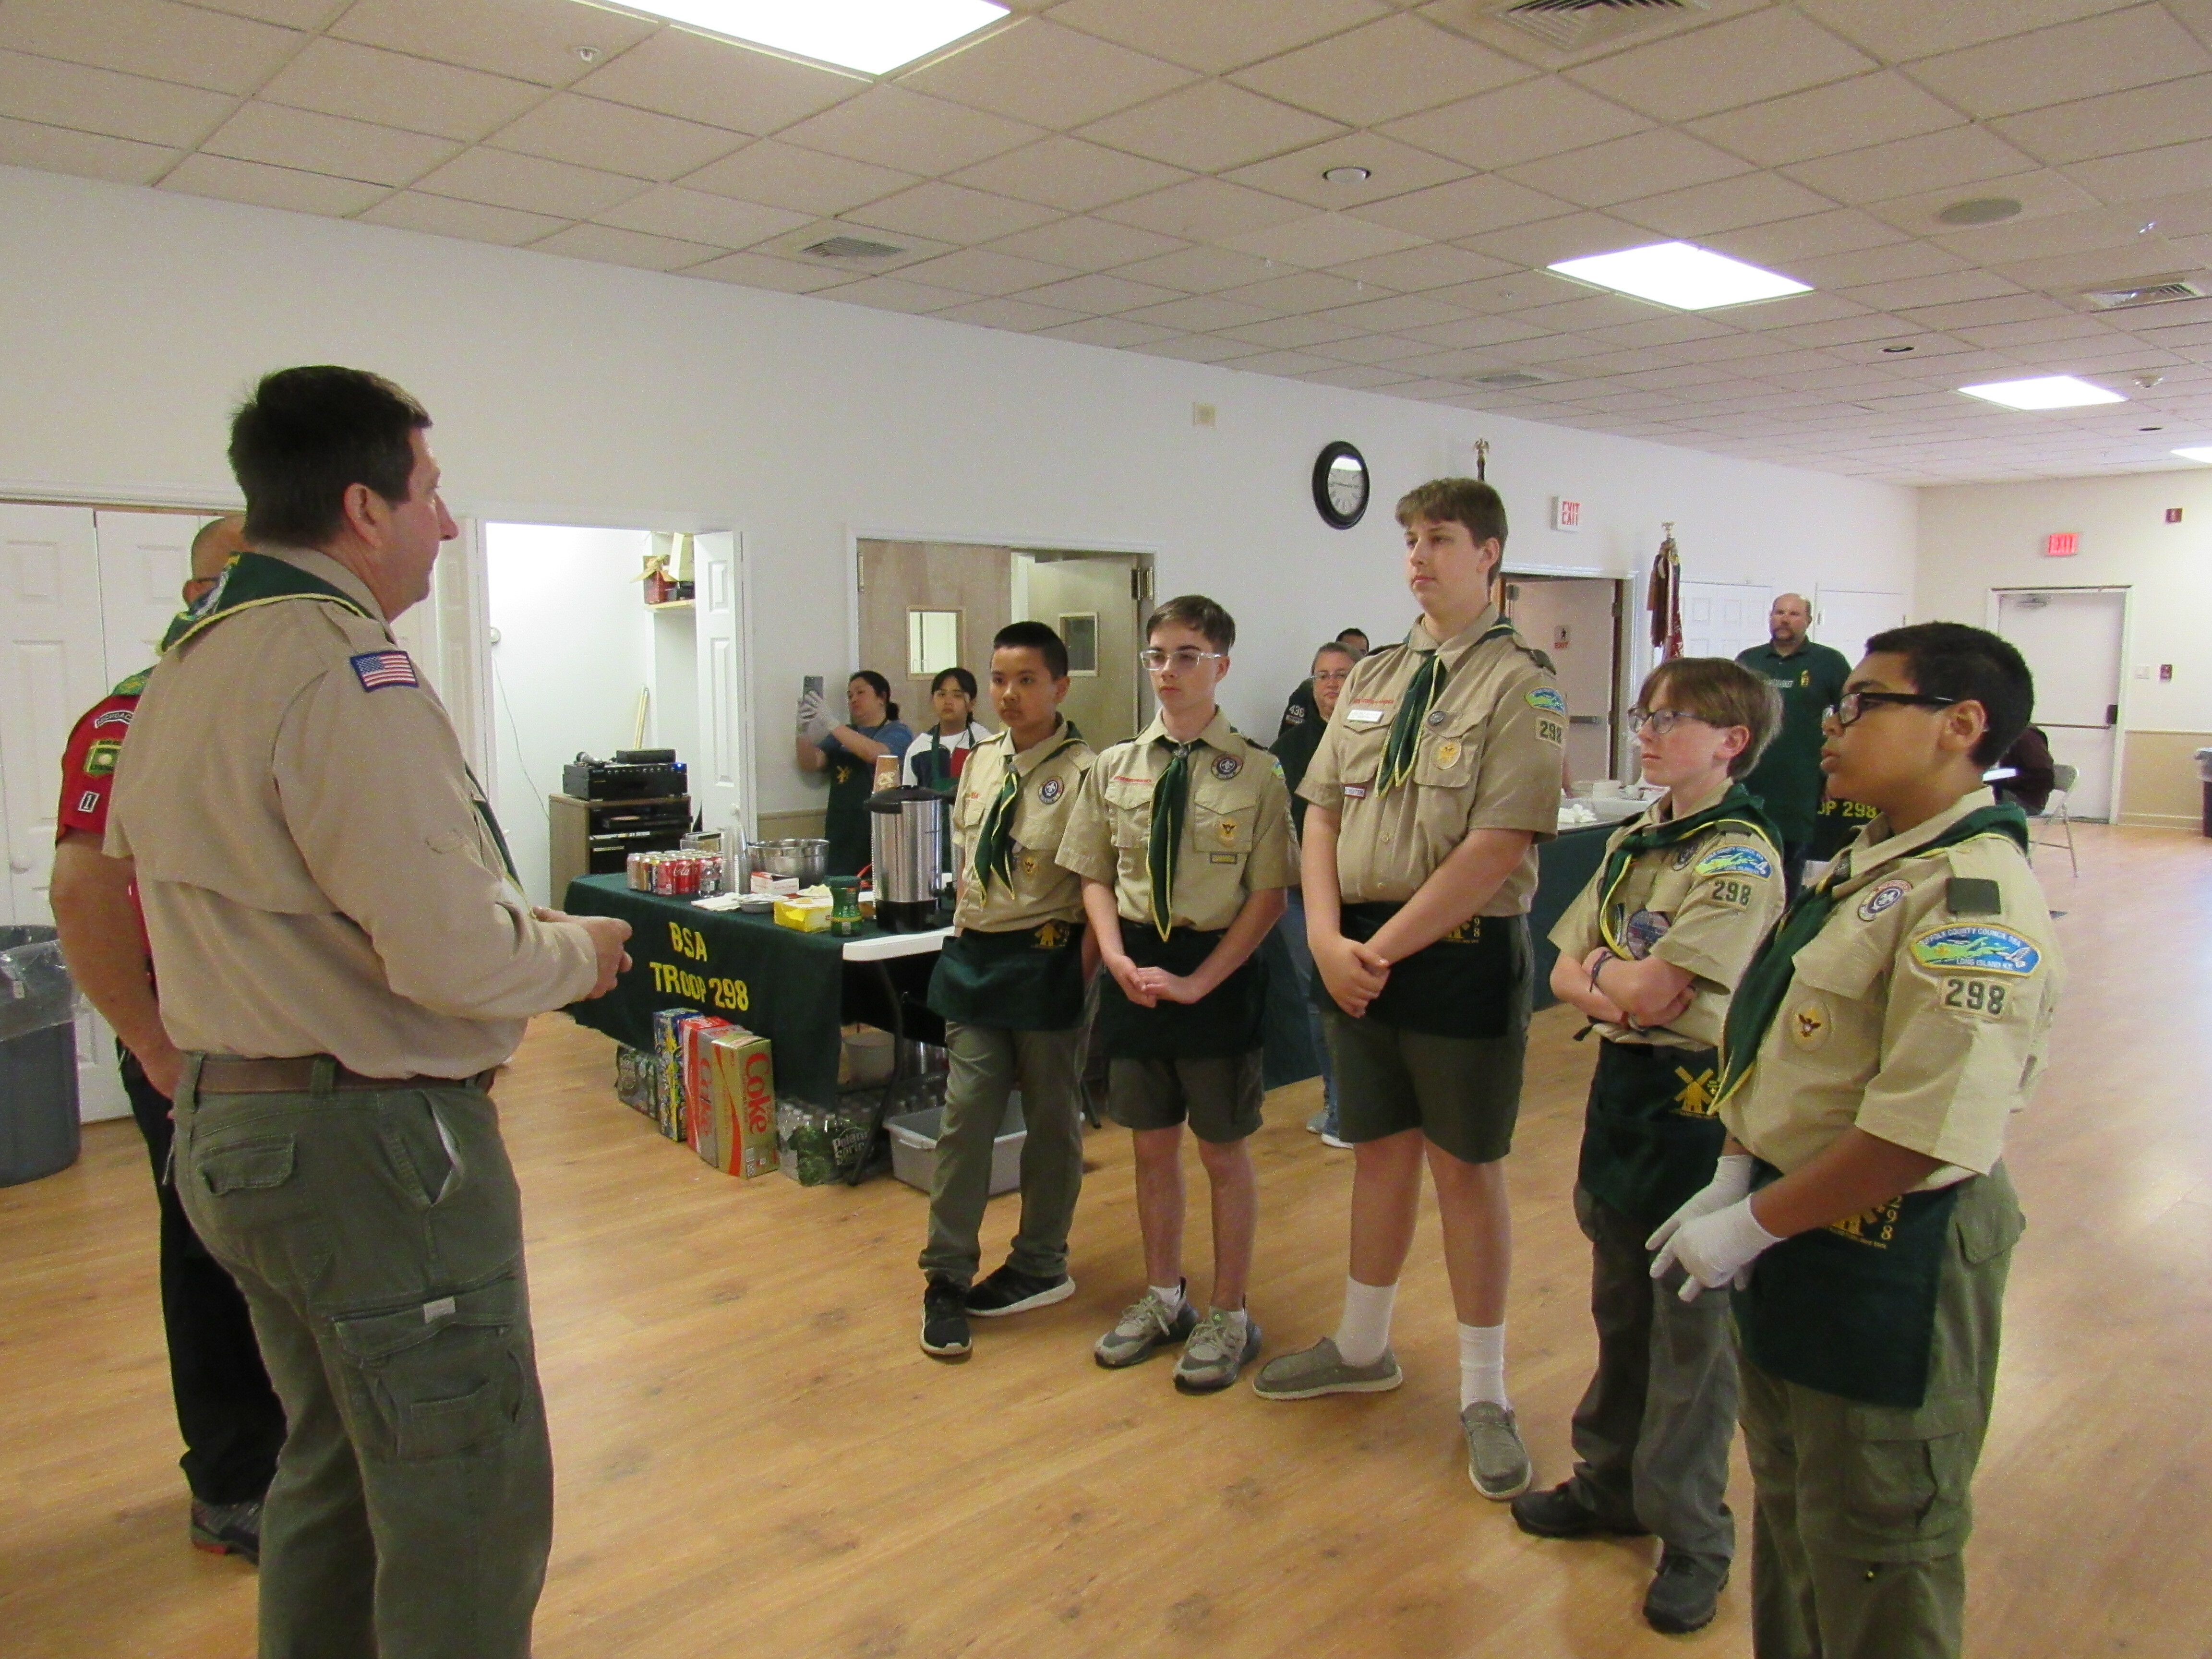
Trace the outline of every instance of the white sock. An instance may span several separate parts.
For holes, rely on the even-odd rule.
[[[1241,1307],[1233,1310],[1215,1310],[1229,1313],[1231,1323],[1232,1329],[1240,1333],[1246,1328],[1248,1319],[1247,1310]]]
[[[1461,1410],[1480,1401],[1489,1401],[1510,1409],[1511,1404],[1505,1392],[1504,1371],[1505,1326],[1502,1323],[1489,1328],[1462,1324],[1457,1325],[1461,1369]]]
[[[1334,1339],[1341,1359],[1350,1366],[1371,1365],[1379,1360],[1388,1346],[1396,1284],[1372,1287],[1348,1277],[1340,1322]]]
[[[1183,1304],[1183,1293],[1181,1285],[1170,1287],[1153,1285],[1150,1287],[1152,1292],[1164,1305],[1170,1317],[1179,1312]]]

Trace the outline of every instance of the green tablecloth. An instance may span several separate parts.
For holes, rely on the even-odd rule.
[[[1539,848],[1540,875],[1529,918],[1534,960],[1534,1006],[1542,1009],[1556,1000],[1549,988],[1549,976],[1559,953],[1547,937],[1568,907],[1601,866],[1606,843],[1614,825],[1600,824],[1566,830]]]
[[[941,1042],[943,1027],[917,1006],[937,957],[934,951],[878,963],[847,963],[843,947],[860,939],[884,937],[872,925],[848,938],[781,927],[768,915],[701,910],[687,900],[635,891],[621,874],[577,878],[568,889],[563,907],[573,915],[615,916],[631,922],[630,967],[606,997],[574,1005],[568,1010],[580,1023],[635,1048],[650,1048],[653,1012],[679,1006],[726,1018],[771,1040],[778,1094],[826,1106],[836,1098],[841,1023],[859,1018],[890,1029],[893,1018],[881,988],[886,978],[900,997],[908,1036]]]

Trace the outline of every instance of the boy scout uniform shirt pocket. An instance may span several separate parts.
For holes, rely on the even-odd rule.
[[[1051,921],[1074,923],[1082,920],[1080,878],[1059,861],[1073,811],[1095,758],[1088,745],[1070,738],[1064,726],[1042,743],[1025,771],[1003,732],[976,744],[964,768],[953,807],[953,824],[960,870],[955,927],[961,931],[1010,932],[1032,928]],[[1010,879],[981,883],[974,868],[975,844],[1011,766],[1021,776],[1012,823]]]

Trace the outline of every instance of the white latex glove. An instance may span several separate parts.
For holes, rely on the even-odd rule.
[[[1686,1223],[1725,1208],[1746,1197],[1749,1194],[1753,1160],[1748,1152],[1720,1156],[1713,1179],[1705,1188],[1692,1195],[1646,1240],[1646,1249],[1661,1249]]]
[[[1747,1268],[1760,1253],[1782,1241],[1765,1230],[1752,1213],[1752,1200],[1747,1197],[1721,1210],[1696,1218],[1680,1226],[1661,1249],[1650,1269],[1653,1279],[1659,1279],[1678,1261],[1686,1274],[1678,1293],[1684,1303],[1693,1302],[1704,1289],[1717,1288],[1732,1281],[1740,1288],[1748,1282]]]
[[[802,695],[799,706],[799,727],[800,735],[818,748],[830,734],[834,724],[828,716],[820,695]]]

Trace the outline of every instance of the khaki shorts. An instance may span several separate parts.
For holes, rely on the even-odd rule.
[[[1333,1005],[1321,1011],[1336,1083],[1341,1137],[1355,1145],[1418,1127],[1442,1150],[1469,1164],[1495,1163],[1509,1155],[1517,1119],[1527,1038],[1526,1004],[1506,1036],[1492,1038],[1449,1037],[1407,1030],[1368,1019],[1353,1020]]]
[[[1215,1144],[1229,1144],[1248,1137],[1261,1127],[1262,1114],[1262,1053],[1254,1050],[1240,1055],[1216,1058],[1168,1060],[1114,1058],[1109,1064],[1108,1115],[1117,1123],[1134,1130],[1160,1129],[1188,1124],[1199,1139]]]

